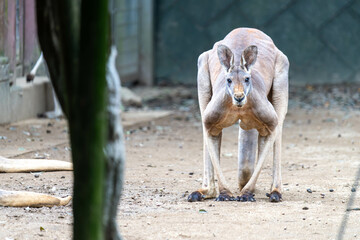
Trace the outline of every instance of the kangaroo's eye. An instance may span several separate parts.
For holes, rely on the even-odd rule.
[[[245,82],[249,82],[250,78],[248,77],[246,77],[245,80]]]
[[[228,83],[232,83],[232,81],[229,77],[227,80]]]

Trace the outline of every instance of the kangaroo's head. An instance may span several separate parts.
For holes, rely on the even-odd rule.
[[[241,107],[245,105],[247,101],[247,97],[250,92],[252,88],[251,72],[251,68],[256,61],[257,57],[257,47],[252,45],[248,47],[242,52],[239,66],[235,65],[234,54],[227,46],[223,45],[218,45],[217,51],[220,62],[225,72],[223,81],[226,86],[227,92],[231,96],[233,104],[238,107]]]

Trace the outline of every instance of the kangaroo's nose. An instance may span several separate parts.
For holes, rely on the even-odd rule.
[[[244,99],[245,95],[243,92],[239,92],[241,93],[235,93],[234,95],[234,99],[239,102],[240,102]]]

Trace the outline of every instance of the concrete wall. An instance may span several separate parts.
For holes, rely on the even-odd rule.
[[[152,85],[153,81],[153,4],[153,0],[119,0],[115,3],[118,5],[115,14],[115,35],[119,54],[117,60],[117,68],[120,74],[121,79],[123,83],[136,80],[145,85]]]
[[[47,77],[36,77],[33,83],[26,83],[25,78],[20,78],[16,79],[16,85],[10,87],[7,81],[0,81],[0,124],[2,124],[36,117],[37,115],[53,109],[52,90],[51,85]]]
[[[119,54],[117,60],[117,67],[123,81],[130,81],[138,78],[139,66],[139,55],[140,51],[139,36],[139,25],[140,21],[139,12],[139,8],[140,8],[138,0],[122,0],[118,1],[118,5],[119,4],[115,19],[116,25],[115,32],[118,50]]]
[[[9,90],[9,85],[8,83],[4,81],[0,81],[0,94],[1,98],[0,103],[0,124],[9,122],[11,119],[11,113],[9,107],[10,107],[9,100],[10,91]]]
[[[157,83],[175,83],[196,84],[197,58],[202,52],[212,48],[214,42],[223,39],[228,32],[235,28],[242,27],[250,27],[259,28],[272,37],[276,45],[289,57],[291,84],[356,82],[360,82],[360,59],[358,55],[360,48],[360,0],[279,0],[273,1],[261,0],[156,0],[155,55],[155,77]]]
[[[0,56],[0,123],[10,122],[10,115],[9,105],[10,107],[9,100],[10,91],[9,78],[9,72],[10,66],[8,58]]]

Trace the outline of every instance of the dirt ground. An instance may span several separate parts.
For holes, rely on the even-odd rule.
[[[284,125],[282,158],[282,173],[284,186],[283,201],[279,203],[270,203],[265,195],[269,191],[271,180],[272,160],[268,158],[258,181],[255,197],[257,201],[249,203],[235,202],[217,202],[210,200],[194,203],[186,202],[188,194],[201,186],[202,172],[202,133],[199,114],[197,110],[196,101],[187,98],[185,106],[174,105],[172,114],[157,120],[150,120],[132,127],[126,126],[126,139],[127,159],[124,191],[119,207],[118,224],[125,239],[263,239],[360,239],[360,198],[358,185],[360,169],[360,111],[355,108],[338,108],[327,105],[314,107],[292,103]],[[66,120],[33,119],[26,121],[0,126],[0,155],[13,158],[46,158],[70,161],[70,150]],[[47,208],[16,208],[0,207],[0,240],[23,239],[71,239],[72,221],[72,203],[67,206]],[[37,179],[32,173],[0,174],[0,187],[7,190],[27,190],[63,196],[72,194],[72,172],[43,172]],[[238,125],[224,130],[221,160],[222,169],[234,193],[238,195],[237,182],[237,143]]]

